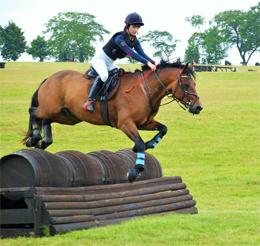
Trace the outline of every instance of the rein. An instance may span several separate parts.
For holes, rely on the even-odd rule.
[[[191,106],[196,102],[199,97],[197,94],[187,92],[184,88],[181,82],[181,79],[184,78],[191,78],[191,76],[181,76],[179,71],[178,76],[178,83],[176,83],[176,86],[173,93],[170,92],[163,83],[158,76],[156,72],[154,72],[155,75],[162,86],[166,91],[168,94],[167,96],[173,100],[169,102],[162,105],[160,105],[155,109],[153,108],[152,99],[146,83],[145,80],[147,73],[144,77],[142,72],[141,71],[142,79],[131,89],[125,92],[127,93],[131,92],[133,88],[140,83],[143,80],[145,88],[146,89],[149,101],[151,112],[147,118],[146,122],[141,125],[140,127],[144,126],[149,120],[153,113],[157,112],[160,106],[164,106],[174,101],[176,101],[181,108],[186,111],[188,111]],[[180,85],[181,89],[182,89],[183,95],[182,99],[180,100],[175,97],[175,94],[177,90],[178,85]],[[192,95],[196,96],[196,98],[194,102],[191,101],[188,95]],[[188,100],[188,102],[187,103],[182,100],[186,97]],[[182,104],[186,107],[184,107],[181,105]],[[152,71],[151,69],[149,73]]]
[[[199,98],[199,95],[197,94],[191,93],[185,90],[185,89],[181,81],[182,78],[191,78],[191,76],[181,76],[179,70],[178,77],[178,84],[177,82],[173,93],[170,92],[163,83],[158,76],[156,72],[154,72],[155,75],[162,86],[166,91],[168,94],[167,96],[173,100],[169,102],[161,105],[159,106],[164,106],[174,101],[176,101],[181,108],[186,111],[188,111],[191,106],[196,103],[196,102]],[[177,90],[178,85],[180,86],[183,93],[183,96],[181,100],[177,99],[175,96],[175,94]],[[150,106],[153,112],[157,111],[159,107],[155,110],[153,109],[152,104],[151,97],[147,87],[144,79],[143,79],[145,86],[146,90],[148,93],[149,100],[150,102]],[[189,97],[189,95],[192,95],[196,97],[195,101],[193,103]],[[186,97],[188,101],[189,102],[184,102],[183,99]],[[184,105],[185,107],[181,106]]]

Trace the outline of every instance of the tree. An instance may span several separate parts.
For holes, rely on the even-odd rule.
[[[190,49],[185,51],[186,57],[187,57],[191,58],[189,53],[190,53],[194,56],[196,55],[190,52],[194,51],[192,48],[198,47],[199,54],[198,56],[202,58],[201,64],[202,63],[206,63],[204,62],[217,64],[218,63],[227,56],[227,51],[228,47],[226,43],[226,40],[220,35],[220,31],[217,25],[213,26],[211,22],[209,22],[210,26],[211,27],[207,29],[202,32],[200,28],[201,25],[205,22],[203,17],[195,15],[195,16],[187,18],[185,20],[191,23],[193,27],[199,27],[200,32],[196,32],[192,34],[191,38],[187,42],[191,45],[187,47]],[[195,61],[199,62],[199,59],[193,58],[196,60]]]
[[[42,37],[38,35],[36,39],[34,39],[31,43],[31,47],[28,47],[27,49],[27,53],[31,55],[32,55],[33,59],[37,59],[37,58],[41,59],[38,61],[43,62],[44,58],[50,54],[46,40]]]
[[[186,16],[185,21],[189,22],[192,26],[192,27],[200,29],[199,30],[199,32],[194,32],[188,41],[188,46],[186,50],[185,51],[185,60],[187,61],[193,59],[197,62],[200,62],[200,57],[205,55],[204,43],[204,39],[205,35],[204,34],[201,30],[201,28],[205,22],[205,18],[202,16],[198,15],[194,15],[191,17],[187,17]]]
[[[18,26],[13,22],[9,21],[8,25],[4,28],[1,27],[0,30],[1,37],[0,40],[0,46],[1,54],[4,60],[11,60],[16,61],[21,55],[25,50],[26,46],[26,43],[25,38],[23,34],[24,34]]]
[[[58,13],[58,15],[49,20],[46,24],[47,30],[42,33],[51,35],[48,41],[49,46],[52,51],[52,56],[59,61],[64,61],[68,60],[73,61],[78,60],[76,61],[82,62],[87,61],[93,57],[95,53],[95,49],[93,45],[99,37],[99,41],[103,41],[103,34],[110,33],[101,25],[94,21],[95,16],[91,15],[87,13],[69,12],[65,12],[63,13]]]
[[[177,42],[181,41],[179,40],[173,40],[173,38],[171,34],[166,31],[158,31],[154,30],[156,31],[149,31],[149,33],[139,38],[140,42],[149,42],[151,47],[153,47],[156,51],[153,55],[153,57],[157,57],[161,59],[168,60],[170,60],[170,58],[172,55],[173,51],[175,51]]]
[[[203,25],[205,22],[205,18],[202,16],[198,15],[194,15],[191,17],[187,17],[186,16],[185,21],[190,23],[193,26],[191,27],[198,28],[200,32],[201,34],[201,31],[200,26],[204,26]]]
[[[4,43],[4,37],[3,39],[4,34],[4,30],[2,26],[0,24],[0,49],[1,47]]]
[[[200,57],[199,49],[199,45],[194,42],[193,40],[189,40],[188,42],[188,46],[186,50],[185,51],[185,57],[184,59],[187,64],[187,62],[192,63],[193,61],[193,60],[197,62],[199,61]]]
[[[209,63],[217,64],[222,60],[228,56],[227,53],[227,49],[228,49],[225,44],[225,40],[223,38],[220,34],[220,32],[217,26],[213,26],[211,27],[205,31],[204,36],[203,43],[204,41],[205,57],[206,61]]]
[[[257,6],[253,6],[248,12],[239,10],[231,10],[220,13],[214,17],[214,21],[221,27],[221,32],[223,36],[230,45],[231,46],[235,45],[237,48],[242,59],[242,64],[246,66],[251,57],[254,52],[260,52],[260,30],[259,26],[260,20],[260,1]]]

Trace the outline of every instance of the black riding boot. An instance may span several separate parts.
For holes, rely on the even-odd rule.
[[[93,84],[93,85],[89,94],[88,100],[82,105],[83,109],[92,113],[93,113],[94,109],[93,104],[94,100],[101,88],[102,88],[103,84],[102,79],[101,81],[100,76],[97,76],[94,81]]]

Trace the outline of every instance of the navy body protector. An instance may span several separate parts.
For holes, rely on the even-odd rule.
[[[119,58],[120,59],[125,57],[128,55],[122,50],[121,50],[115,42],[114,39],[119,35],[123,35],[126,43],[130,48],[134,48],[137,42],[137,39],[134,35],[134,39],[132,42],[130,39],[129,34],[123,31],[122,31],[114,34],[111,38],[106,44],[103,48],[104,52],[112,59],[115,60]]]

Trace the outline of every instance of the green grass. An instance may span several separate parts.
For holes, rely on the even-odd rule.
[[[34,238],[1,239],[1,245],[132,245],[256,245],[260,245],[260,201],[259,197],[260,189],[260,67],[244,67],[240,66],[237,72],[205,72],[197,73],[197,91],[201,98],[204,108],[200,115],[194,116],[185,112],[174,103],[162,107],[156,119],[168,126],[168,133],[156,148],[148,151],[159,160],[166,176],[180,175],[196,201],[199,213],[195,215],[187,215],[149,216],[106,227],[70,232],[52,237]],[[83,72],[89,68],[89,64],[75,63],[7,63],[6,68],[0,70],[1,90],[1,107],[0,118],[1,134],[0,151],[1,157],[10,153],[25,148],[19,143],[21,131],[27,131],[28,123],[28,109],[32,95],[42,81],[53,73],[63,69],[71,69]],[[73,126],[68,126],[53,124],[54,143],[47,150],[53,153],[64,150],[76,150],[86,153],[96,150],[105,150],[116,151],[120,149],[132,147],[133,143],[120,131],[106,126],[96,126],[84,123]],[[143,139],[148,140],[156,133],[152,132],[141,132]],[[121,65],[127,70],[133,70],[139,65]],[[253,69],[258,71],[249,73],[248,69]]]

